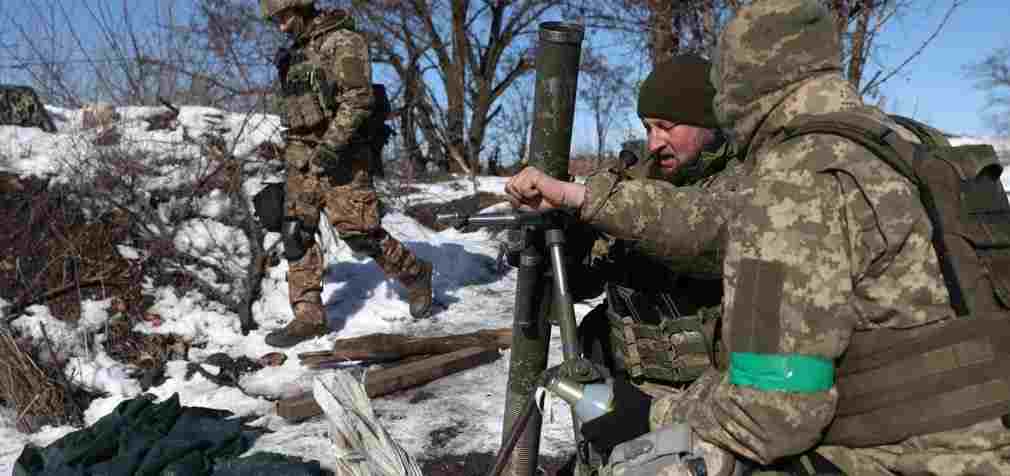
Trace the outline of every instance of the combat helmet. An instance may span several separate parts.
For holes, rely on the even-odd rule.
[[[313,7],[315,3],[315,0],[260,0],[260,4],[262,16],[266,19],[271,19],[280,12],[292,8],[304,8]]]

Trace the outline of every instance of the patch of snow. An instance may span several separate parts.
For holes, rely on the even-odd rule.
[[[409,315],[405,289],[397,281],[387,278],[372,259],[356,255],[325,225],[320,232],[327,262],[322,292],[331,333],[281,350],[264,344],[266,334],[290,322],[285,259],[267,269],[259,298],[252,305],[253,316],[260,328],[243,336],[238,316],[198,292],[155,286],[150,277],[144,277],[143,290],[154,302],[146,311],[161,316],[161,322],[137,322],[135,332],[175,335],[192,344],[187,359],[168,362],[165,383],[147,390],[162,400],[177,392],[183,405],[227,409],[239,415],[260,416],[252,423],[274,431],[260,438],[252,451],[266,450],[315,459],[328,466],[333,460],[327,422],[319,418],[293,425],[275,416],[273,399],[310,392],[313,377],[326,372],[301,367],[298,353],[331,349],[336,339],[381,332],[433,336],[511,327],[517,272],[498,265],[498,237],[485,231],[462,233],[454,229],[433,232],[402,212],[403,207],[424,202],[441,203],[473,194],[470,179],[459,177],[446,182],[410,184],[417,190],[397,197],[382,222],[386,230],[422,258],[433,263],[434,309],[430,319],[414,320]],[[498,361],[436,380],[429,384],[372,400],[379,419],[399,443],[416,457],[496,451],[500,443],[510,353],[506,350]],[[114,361],[98,347],[111,312],[109,300],[84,302],[81,321],[75,326],[54,319],[46,306],[34,306],[12,325],[35,337],[44,325],[50,338],[72,358],[66,372],[76,380],[107,393],[86,409],[85,420],[89,425],[110,412],[121,402],[141,393],[133,368]],[[206,163],[199,148],[184,142],[182,134],[220,133],[239,158],[249,157],[265,143],[281,144],[279,119],[275,116],[230,114],[212,108],[181,107],[178,130],[146,131],[146,120],[164,108],[116,108],[121,117],[117,124],[128,150],[186,159],[194,171]],[[61,172],[59,158],[76,157],[94,150],[87,132],[74,129],[76,110],[49,109],[59,114],[57,135],[32,129],[0,127],[0,154],[11,150],[9,167],[21,174]],[[224,267],[237,279],[243,276],[250,249],[242,234],[218,221],[237,206],[219,191],[198,198],[200,217],[189,220],[174,238],[175,245],[199,255],[208,263]],[[286,363],[244,375],[238,383],[244,390],[217,385],[198,373],[188,374],[187,367],[217,353],[256,359],[272,351],[286,354]],[[572,452],[571,413],[563,402],[551,398],[544,413],[541,450],[546,456]],[[24,443],[46,445],[74,428],[47,428],[25,436],[14,430],[14,422],[0,418],[0,474],[8,474]],[[242,185],[250,197],[267,182],[281,181],[281,177],[265,169]],[[144,184],[146,190],[172,185],[191,176],[189,169],[167,172],[154,183]],[[502,195],[506,177],[479,177],[479,190]],[[448,427],[460,432],[443,446],[433,447],[431,433]],[[550,366],[561,362],[561,339],[556,331],[550,342]],[[119,253],[129,260],[142,259],[141,253],[125,244],[119,244]],[[266,233],[263,246],[270,250],[280,241],[280,234]],[[576,315],[582,317],[598,301],[576,305]],[[378,186],[389,191],[393,183],[379,180]],[[367,369],[351,367],[354,372],[367,373]]]

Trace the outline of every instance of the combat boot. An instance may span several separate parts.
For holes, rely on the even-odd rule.
[[[325,319],[325,312],[320,304],[310,303],[299,303],[295,310],[296,318],[285,327],[269,333],[265,338],[265,344],[275,347],[287,348],[309,339],[324,335],[328,332]]]
[[[409,307],[411,316],[416,319],[422,319],[430,316],[432,301],[432,281],[433,265],[425,261],[420,261],[421,271],[407,286]]]

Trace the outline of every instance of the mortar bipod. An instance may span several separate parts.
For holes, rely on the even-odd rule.
[[[527,387],[532,391],[524,392],[521,400],[507,402],[505,429],[508,433],[504,439],[492,475],[499,473],[524,435],[528,439],[520,448],[537,449],[530,454],[518,454],[517,459],[536,458],[539,447],[540,420],[535,411],[534,393],[538,387],[550,388],[546,383],[555,376],[561,376],[567,381],[584,384],[602,381],[605,375],[588,360],[580,356],[573,300],[569,290],[569,279],[565,263],[565,230],[573,217],[559,209],[540,212],[519,211],[470,215],[452,214],[436,215],[436,222],[449,224],[458,229],[492,227],[504,227],[514,232],[508,246],[508,262],[519,269],[514,314],[513,343],[511,369],[517,356],[516,344],[522,342],[522,335],[551,330],[540,317],[543,304],[542,299],[547,290],[553,299],[550,306],[551,321],[561,329],[563,362],[556,367],[545,369],[546,363],[520,362],[528,366],[542,365],[543,372]],[[573,430],[579,462],[596,464],[598,457],[581,438],[579,418],[572,407]],[[536,468],[536,460],[521,462],[526,466]],[[550,287],[543,279],[546,275],[551,277]]]

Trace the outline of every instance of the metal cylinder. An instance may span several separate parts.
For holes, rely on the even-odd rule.
[[[545,240],[553,272],[553,303],[552,312],[553,322],[557,323],[561,331],[563,356],[564,361],[568,361],[579,358],[576,319],[574,314],[572,297],[569,291],[569,284],[567,272],[565,267],[564,244],[564,232],[559,229],[550,229],[545,232]]]
[[[584,29],[576,24],[557,22],[540,23],[538,47],[535,63],[536,73],[534,106],[529,163],[553,177],[563,180],[569,180],[568,168],[576,98],[578,73]],[[527,403],[538,383],[538,377],[546,368],[550,331],[548,315],[551,311],[550,299],[552,284],[551,280],[540,279],[538,285],[542,290],[533,309],[538,313],[529,327],[521,328],[514,326],[504,420],[503,445],[515,420]],[[542,423],[538,415],[529,421],[511,458],[508,475],[516,476],[532,476],[536,473]],[[543,246],[543,241],[539,240],[538,246]]]
[[[525,332],[529,331],[537,320],[540,309],[538,309],[540,299],[537,294],[542,290],[542,276],[544,269],[542,256],[535,247],[528,246],[519,253],[519,261],[517,285],[513,315],[515,329]]]
[[[579,66],[584,29],[580,25],[560,22],[545,22],[540,25],[536,64],[536,74],[533,123],[529,159],[529,165],[537,167],[552,177],[564,180],[569,178],[568,168],[575,109]]]

